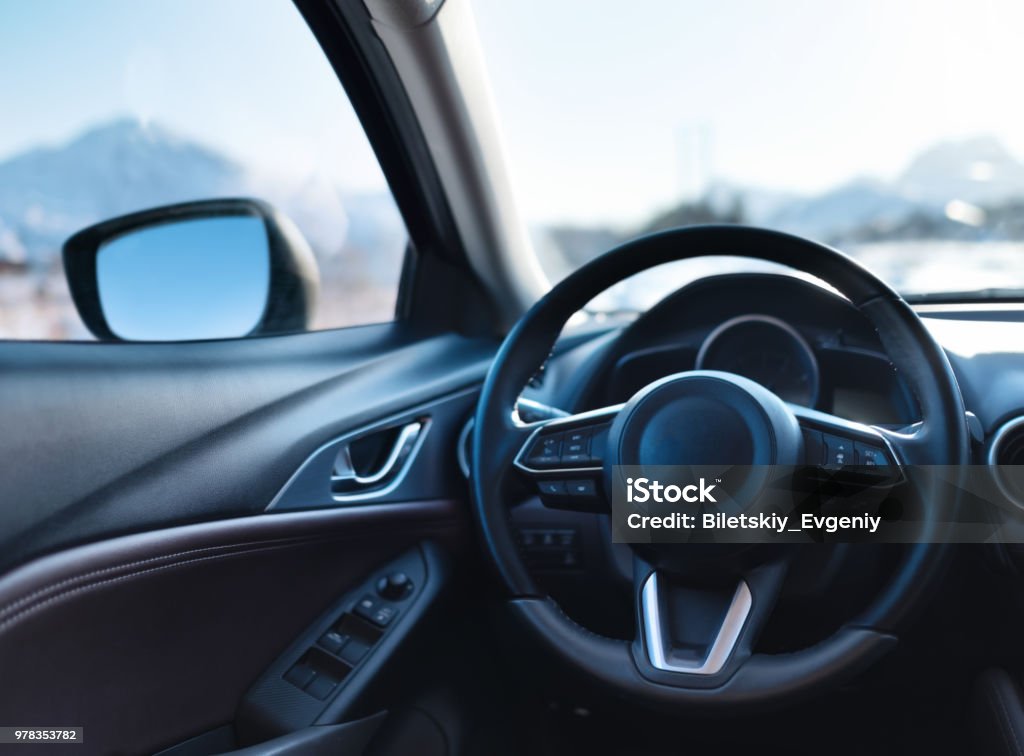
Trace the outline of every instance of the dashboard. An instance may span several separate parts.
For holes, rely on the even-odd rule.
[[[817,284],[789,275],[735,274],[704,278],[677,291],[627,326],[599,348],[588,368],[574,373],[591,376],[572,404],[577,411],[623,402],[652,381],[679,372],[697,369],[719,370],[742,375],[764,385],[788,402],[829,412],[853,421],[871,424],[904,425],[919,419],[918,408],[906,385],[891,364],[873,327],[847,300]]]

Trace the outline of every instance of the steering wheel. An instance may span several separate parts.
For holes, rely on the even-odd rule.
[[[614,465],[637,464],[690,464],[688,457],[710,443],[748,449],[748,457],[729,461],[734,464],[791,464],[806,459],[809,433],[850,440],[882,455],[880,461],[898,470],[913,465],[965,466],[969,458],[969,437],[962,398],[947,357],[906,302],[878,278],[842,253],[820,244],[779,232],[739,226],[697,226],[663,232],[630,241],[576,270],[536,303],[511,330],[493,361],[477,406],[471,460],[471,481],[474,509],[488,555],[509,594],[510,609],[549,652],[616,695],[655,705],[731,706],[783,702],[834,686],[860,673],[897,644],[897,631],[935,584],[945,548],[927,537],[904,547],[892,577],[862,612],[816,645],[786,654],[755,653],[754,644],[774,606],[785,576],[787,549],[725,551],[720,559],[692,562],[678,557],[699,545],[671,544],[634,549],[636,637],[630,641],[602,637],[578,625],[536,586],[523,561],[508,513],[510,484],[523,477],[535,485],[574,475],[580,493],[598,502]],[[525,425],[513,411],[523,387],[548,357],[565,322],[599,293],[629,276],[667,262],[711,255],[737,256],[770,261],[816,276],[845,296],[875,327],[885,350],[917,400],[922,421],[899,430],[855,424],[833,415],[788,405],[755,383],[730,374],[696,371],[680,373],[650,384],[626,404]],[[550,453],[547,438],[591,438],[590,450],[576,460]],[[953,496],[910,478],[924,504],[924,527],[934,526],[934,496]],[[668,432],[675,440],[667,445],[650,442]],[[745,442],[732,444],[722,434],[743,435]],[[579,510],[580,499],[568,495],[566,505]]]

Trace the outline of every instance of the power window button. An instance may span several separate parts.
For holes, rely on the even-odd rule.
[[[357,603],[353,609],[353,613],[365,619],[372,621],[372,618],[376,613],[381,603],[375,596],[368,594],[362,597]]]
[[[355,614],[380,627],[386,627],[399,614],[396,607],[379,599],[373,595],[367,594],[359,600],[353,610]]]
[[[306,663],[300,662],[291,667],[285,674],[284,678],[294,686],[303,689],[315,679],[316,675],[316,671]]]
[[[327,651],[333,654],[337,654],[348,639],[348,636],[331,629],[319,639],[318,644]]]
[[[345,645],[340,655],[343,660],[354,666],[370,651],[370,645],[360,640],[353,639]]]
[[[380,605],[373,614],[369,618],[371,622],[381,627],[386,627],[394,618],[397,614],[397,609],[390,605]]]
[[[308,686],[305,690],[310,695],[319,700],[325,700],[333,691],[338,684],[337,680],[330,676],[321,674],[316,677]]]

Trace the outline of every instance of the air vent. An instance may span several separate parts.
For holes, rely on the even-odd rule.
[[[1024,508],[1024,417],[1018,417],[1006,423],[998,429],[990,445],[988,459],[996,481],[1004,495],[1018,506]]]

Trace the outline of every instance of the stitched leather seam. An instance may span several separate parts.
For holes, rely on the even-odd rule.
[[[604,641],[616,643],[627,643],[629,642],[603,635],[583,626],[570,617],[560,605],[552,599],[548,598],[548,600],[558,612],[560,616],[570,624],[576,631],[588,636]]]
[[[352,540],[357,536],[338,533],[327,535],[316,535],[281,538],[205,547],[118,565],[73,577],[33,592],[37,595],[55,590],[60,586],[86,579],[91,575],[105,574],[111,571],[204,551],[222,549],[223,553],[172,562],[168,564],[139,571],[130,572],[117,577],[90,583],[65,591],[11,614],[14,605],[24,606],[27,596],[17,600],[0,611],[0,619],[5,613],[11,615],[0,621],[0,633],[20,619],[64,598],[99,587],[151,573],[199,562],[276,549],[323,542]],[[435,531],[435,526],[429,526],[418,532],[425,536]],[[397,532],[406,533],[412,525],[397,528]],[[362,530],[359,537],[366,535],[367,530]],[[252,545],[252,548],[238,548]]]
[[[178,561],[165,565],[154,567],[99,581],[61,592],[39,603],[19,611],[0,623],[0,634],[20,620],[29,616],[48,606],[55,604],[72,597],[102,587],[130,580],[151,574],[174,569],[192,564],[265,551],[287,548],[299,544],[282,544],[280,545],[263,545],[248,549]]]
[[[220,550],[224,551],[254,545],[263,545],[311,543],[319,541],[340,540],[349,540],[357,536],[340,533],[325,535],[321,534],[249,540],[185,550],[113,565],[63,579],[57,582],[39,588],[23,596],[0,608],[0,620],[38,597],[66,586],[86,580],[90,578],[122,570],[188,555]],[[408,528],[398,528],[403,531]],[[365,530],[360,533],[365,534]]]
[[[219,550],[227,550],[241,546],[245,546],[258,543],[269,544],[291,540],[300,540],[299,539],[271,539],[263,542],[255,541],[224,544],[186,550],[118,564],[76,575],[42,587],[14,601],[0,609],[0,618],[25,605],[40,596],[71,584],[84,581],[90,578],[118,571],[178,557]]]

